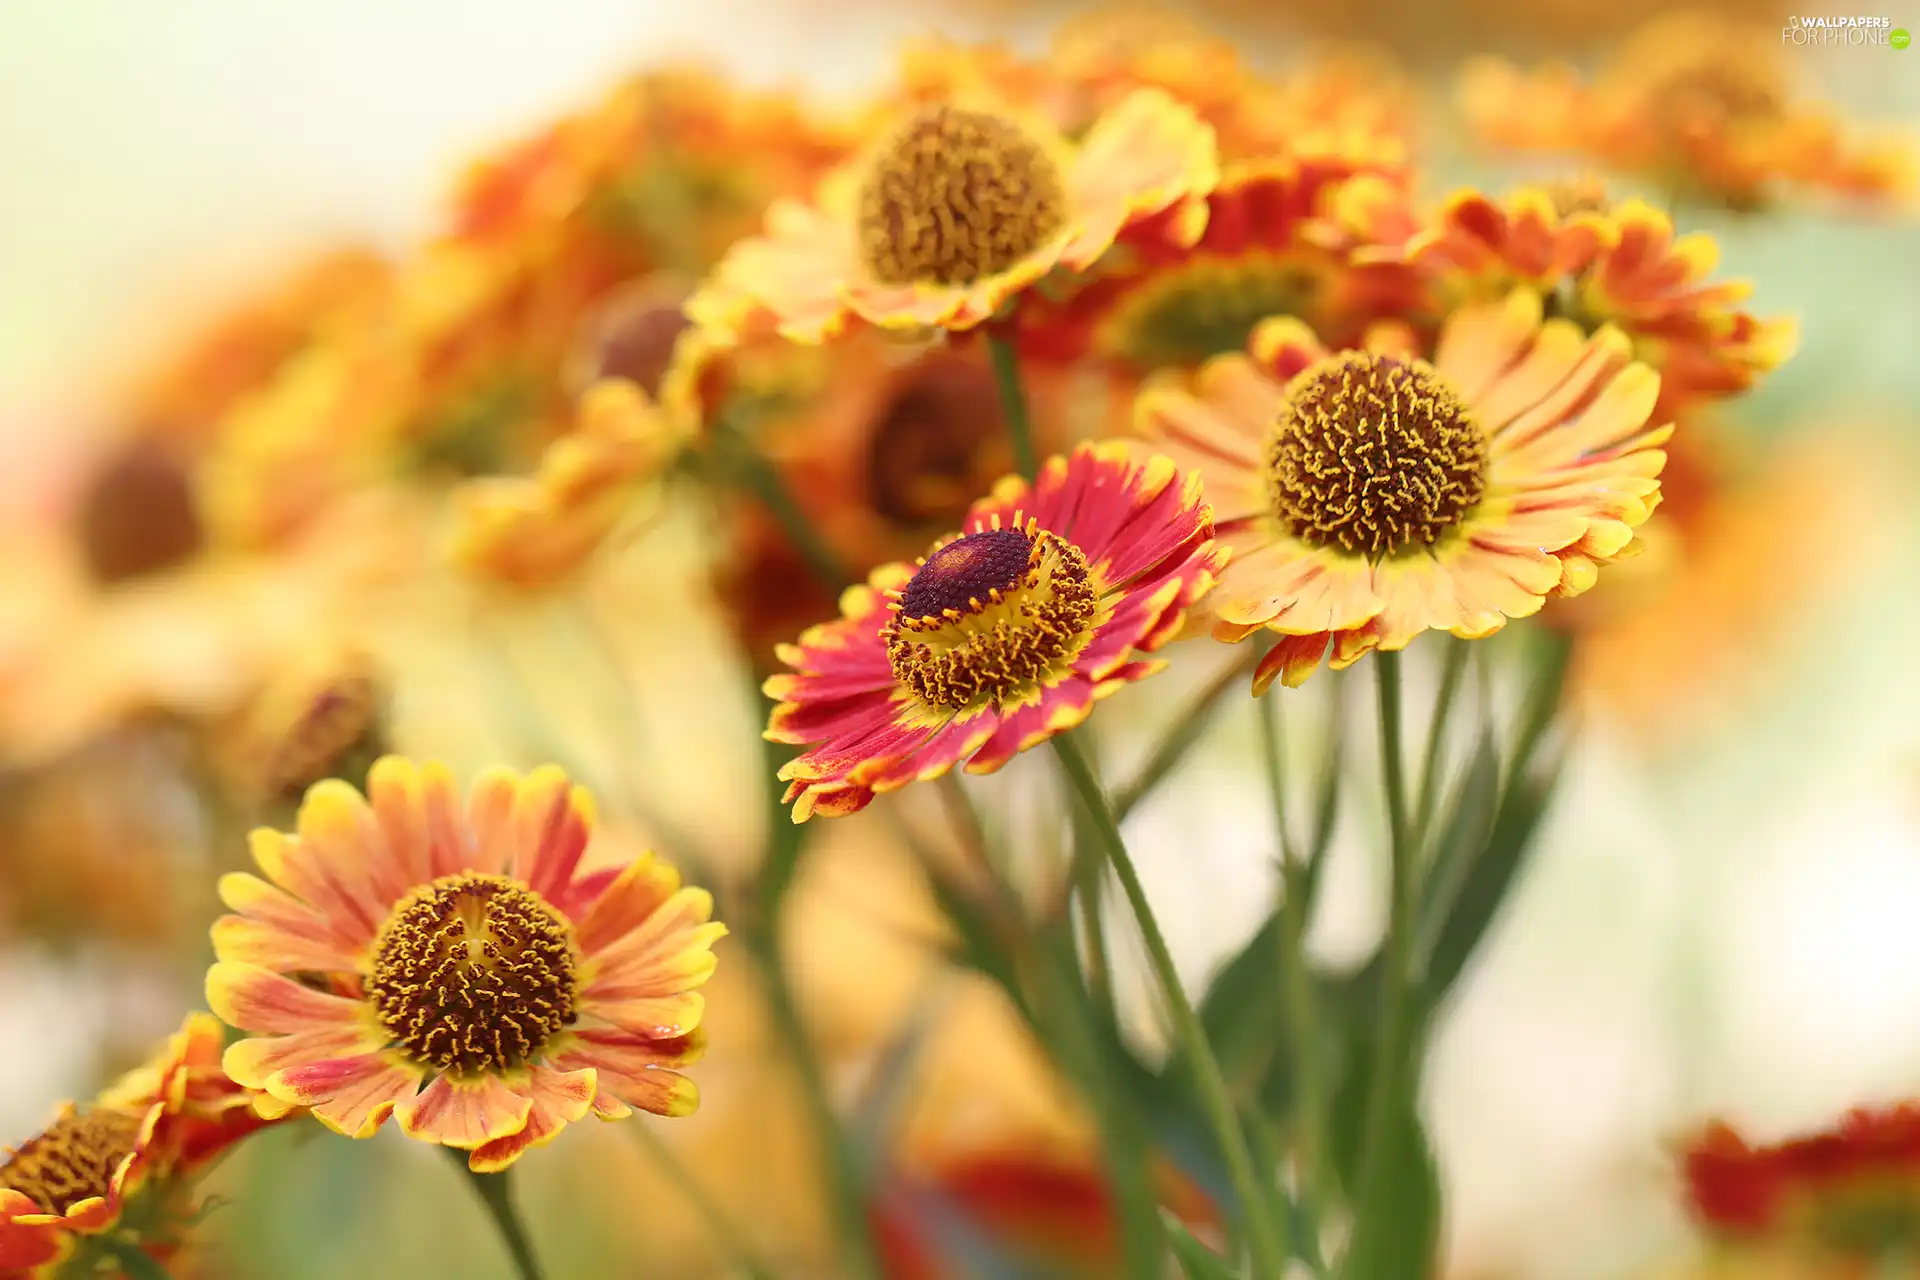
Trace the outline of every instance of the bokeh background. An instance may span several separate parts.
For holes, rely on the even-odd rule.
[[[1719,526],[1693,604],[1642,625],[1593,677],[1620,694],[1596,699],[1541,854],[1442,1035],[1428,1103],[1451,1200],[1450,1246],[1461,1274],[1559,1278],[1640,1274],[1686,1247],[1666,1143],[1710,1115],[1732,1116],[1761,1136],[1819,1124],[1847,1105],[1920,1096],[1920,555],[1912,499],[1920,479],[1920,229],[1827,209],[1793,209],[1750,220],[1689,208],[1680,223],[1720,237],[1724,272],[1756,278],[1755,311],[1801,317],[1802,352],[1737,412],[1791,478]],[[10,519],[50,502],[104,432],[122,388],[176,336],[300,255],[345,240],[401,251],[426,233],[461,162],[592,97],[639,64],[692,56],[756,84],[800,83],[829,99],[854,97],[881,77],[900,38],[935,31],[1039,46],[1067,6],[577,0],[563,7],[535,3],[19,0],[0,7],[0,507]],[[455,645],[433,624],[470,606],[450,589],[391,603],[391,647],[412,663],[396,714],[401,740],[467,768],[523,752],[506,714],[467,695],[503,658],[522,664],[602,767],[630,769],[716,860],[746,860],[758,833],[755,749],[744,679],[716,659],[718,628],[669,531],[604,571],[593,590],[640,696],[634,722],[608,723],[586,677],[556,675],[566,616],[486,615]],[[871,827],[833,837],[806,872],[790,960],[839,1087],[856,1098],[875,1054],[912,1009],[932,1022],[909,1123],[942,1132],[1058,1125],[1054,1088],[990,995],[926,962],[931,910],[896,850]],[[504,1275],[469,1194],[430,1156],[388,1134],[366,1145],[290,1131],[270,1133],[233,1166],[217,1223],[235,1277]],[[1431,95],[1431,190],[1572,169],[1498,161],[1468,149],[1443,117],[1458,57],[1479,51],[1588,60],[1650,6],[1488,4],[1221,5],[1213,18],[1255,61],[1284,65],[1330,37],[1383,45]],[[29,1134],[52,1103],[175,1022],[195,978],[114,941],[49,946],[16,925],[0,936],[0,1142]],[[752,995],[722,961],[699,1116],[658,1128],[683,1163],[800,1271],[822,1232],[802,1123]],[[1264,814],[1250,723],[1232,719],[1133,827],[1158,905],[1185,968],[1197,981],[1259,921]],[[556,1275],[703,1275],[712,1251],[654,1152],[597,1126],[530,1160],[525,1179],[536,1233]],[[1787,50],[1813,91],[1868,119],[1920,121],[1920,50]],[[1372,868],[1358,855],[1339,864],[1320,943],[1330,957],[1359,950],[1377,926]],[[1114,716],[1117,753],[1207,672],[1182,669]],[[191,845],[206,834],[186,805],[155,843]],[[1032,771],[1014,768],[988,794],[1016,810]],[[77,824],[92,806],[84,772],[57,804]]]

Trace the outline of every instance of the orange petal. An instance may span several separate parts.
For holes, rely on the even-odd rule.
[[[681,887],[681,878],[677,868],[648,851],[629,864],[595,902],[578,928],[576,940],[583,955],[590,958],[635,932]]]
[[[347,1057],[357,1057],[379,1048],[383,1042],[382,1037],[368,1028],[342,1028],[242,1039],[226,1048],[221,1060],[222,1069],[234,1082],[253,1088],[265,1088],[269,1079],[277,1073],[305,1065]]]
[[[566,1073],[537,1065],[529,1070],[531,1104],[525,1124],[518,1132],[499,1138],[473,1149],[468,1161],[470,1169],[478,1173],[498,1173],[512,1164],[527,1150],[551,1141],[569,1124],[583,1119],[592,1109],[597,1090],[597,1073],[591,1068]]]
[[[572,1036],[562,1050],[551,1057],[554,1065],[568,1069],[595,1068],[598,1078],[598,1091],[593,1105],[602,1118],[619,1118],[629,1106],[664,1116],[681,1117],[695,1113],[700,1097],[694,1082],[661,1064],[668,1062],[682,1064],[698,1056],[703,1043],[697,1034],[686,1045],[670,1042],[663,1044],[614,1032],[588,1032]]]
[[[533,1102],[524,1085],[512,1088],[498,1075],[488,1073],[464,1080],[443,1073],[417,1095],[400,1104],[394,1111],[403,1131],[411,1137],[469,1151],[520,1131],[527,1123]]]
[[[227,1023],[244,1030],[283,1033],[340,1029],[361,1026],[365,1008],[360,1002],[312,989],[257,965],[223,961],[211,966],[205,983],[209,1007]]]
[[[422,1069],[389,1053],[375,1052],[305,1064],[282,1071],[268,1080],[268,1092],[279,1101],[308,1107],[313,1115],[334,1131],[357,1140],[371,1137],[396,1109],[413,1103],[423,1075]]]
[[[466,862],[456,782],[448,768],[434,761],[421,766],[405,758],[388,756],[376,762],[367,776],[368,798],[390,854],[410,885],[424,884],[459,871]]]

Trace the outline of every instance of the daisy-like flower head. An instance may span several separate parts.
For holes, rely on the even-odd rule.
[[[1256,324],[1272,315],[1296,315],[1333,344],[1356,339],[1371,321],[1416,310],[1424,297],[1422,282],[1410,266],[1381,251],[1368,260],[1367,248],[1386,249],[1386,243],[1367,234],[1364,211],[1345,207],[1344,194],[1358,182],[1400,185],[1406,172],[1339,159],[1321,163],[1282,158],[1230,166],[1207,199],[1207,229],[1196,242],[1167,215],[1141,221],[1122,235],[1098,278],[1060,302],[1027,308],[1020,317],[1023,343],[1046,359],[1073,361],[1093,355],[1132,376],[1162,367],[1196,365],[1210,356],[1243,349]]]
[[[1910,200],[1915,188],[1916,155],[1910,139],[1852,137],[1830,110],[1799,98],[1775,28],[1740,23],[1704,12],[1661,12],[1625,41],[1591,82],[1571,67],[1555,64],[1527,72],[1493,58],[1472,63],[1463,77],[1461,96],[1471,129],[1495,146],[1583,154],[1599,163],[1740,210],[1763,207],[1787,187],[1801,187],[1877,203]]]
[[[1711,1124],[1680,1153],[1687,1207],[1699,1225],[1722,1239],[1797,1246],[1836,1262],[1846,1259],[1871,1260],[1920,1247],[1920,1107],[1906,1105],[1850,1111],[1828,1130],[1771,1145],[1753,1145],[1725,1124]]]
[[[1257,330],[1247,353],[1218,357],[1191,378],[1168,376],[1143,391],[1136,409],[1143,432],[1181,464],[1198,466],[1232,558],[1208,607],[1216,639],[1238,642],[1264,628],[1283,637],[1257,670],[1256,693],[1279,677],[1298,686],[1318,667],[1331,646],[1336,669],[1377,648],[1397,651],[1429,628],[1477,639],[1538,610],[1550,596],[1575,595],[1593,585],[1600,565],[1625,553],[1657,501],[1667,428],[1648,428],[1659,378],[1631,358],[1626,336],[1609,327],[1590,337],[1567,319],[1543,320],[1539,296],[1519,290],[1505,301],[1471,305],[1448,317],[1431,363],[1410,349],[1405,332],[1382,330],[1362,349],[1328,352],[1298,320],[1278,318]]]
[[[46,1128],[0,1158],[0,1273],[25,1280],[52,1274],[83,1237],[115,1230],[135,1196],[165,1201],[186,1190],[186,1180],[241,1138],[270,1122],[252,1110],[253,1094],[220,1071],[221,1027],[209,1014],[193,1014],[154,1058],[120,1078],[85,1108],[65,1103]],[[178,1243],[171,1236],[188,1214],[166,1212],[177,1205],[158,1203],[156,1212],[143,1213],[139,1245],[157,1253]]]
[[[1592,331],[1612,323],[1633,339],[1636,355],[1662,373],[1664,413],[1697,399],[1741,392],[1792,355],[1798,328],[1789,318],[1760,319],[1742,308],[1753,287],[1745,280],[1709,280],[1719,258],[1717,242],[1702,232],[1677,237],[1671,216],[1636,198],[1611,206],[1596,185],[1584,183],[1523,189],[1500,201],[1473,190],[1455,193],[1430,222],[1413,229],[1397,250],[1363,245],[1355,255],[1365,262],[1380,258],[1408,262],[1430,278],[1443,303],[1503,294],[1519,283],[1551,295],[1554,309]]]
[[[336,780],[315,785],[300,809],[296,834],[256,830],[252,850],[266,879],[236,872],[221,879],[221,894],[233,911],[213,926],[217,962],[206,979],[210,1005],[227,1023],[256,1034],[227,1048],[223,1066],[236,1082],[264,1091],[263,1113],[303,1107],[337,1133],[367,1138],[393,1115],[410,1137],[470,1152],[470,1168],[495,1172],[591,1112],[612,1120],[639,1108],[663,1115],[689,1115],[699,1100],[694,1084],[672,1068],[696,1061],[703,1049],[701,986],[714,970],[713,942],[725,934],[705,890],[683,887],[674,868],[648,856],[614,868],[585,868],[594,819],[591,800],[554,767],[521,776],[497,769],[480,777],[464,805],[446,768],[387,756],[370,770],[366,796]]]
[[[765,233],[737,244],[687,306],[694,322],[736,333],[760,316],[770,316],[781,334],[795,341],[820,342],[855,317],[884,328],[966,330],[984,323],[1056,269],[1084,271],[1133,223],[1177,206],[1189,239],[1204,229],[1203,196],[1217,178],[1213,134],[1190,109],[1162,91],[1142,89],[1103,115],[1077,144],[1044,120],[997,102],[948,101],[921,107],[886,131],[864,156],[823,179],[815,204],[779,201],[768,212]]]
[[[596,383],[580,400],[573,429],[549,445],[533,475],[481,477],[464,482],[456,492],[452,557],[469,571],[491,581],[525,589],[552,587],[578,570],[622,523],[642,486],[663,477],[688,435],[635,384],[618,378]]]
[[[1225,554],[1213,542],[1210,512],[1201,500],[1197,476],[1183,476],[1165,457],[1129,462],[1124,445],[1084,445],[1045,464],[1034,487],[1010,477],[975,507],[956,536],[943,540],[918,563],[885,565],[841,597],[841,619],[812,628],[778,654],[793,671],[768,678],[763,691],[778,702],[765,735],[771,741],[814,746],[782,768],[795,821],[856,812],[881,793],[940,776],[963,761],[972,772],[987,772],[1085,719],[1095,702],[1164,665],[1136,658],[1175,637],[1189,608],[1211,587]]]

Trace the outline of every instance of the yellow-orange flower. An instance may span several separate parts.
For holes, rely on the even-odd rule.
[[[218,961],[206,979],[210,1006],[228,1023],[256,1034],[227,1048],[223,1064],[234,1080],[265,1092],[264,1112],[303,1107],[337,1133],[368,1138],[392,1115],[411,1138],[468,1151],[471,1169],[497,1172],[590,1112],[614,1120],[637,1108],[677,1117],[697,1108],[698,1090],[677,1070],[703,1053],[701,986],[714,970],[713,943],[727,931],[711,921],[712,897],[650,855],[610,868],[584,869],[595,818],[591,799],[554,767],[523,776],[495,769],[478,779],[464,805],[446,768],[386,756],[370,772],[365,795],[335,780],[310,789],[292,835],[262,828],[253,834],[253,854],[266,879],[238,872],[221,878],[220,893],[232,911],[212,929]]]
[[[0,1159],[0,1274],[24,1280],[51,1275],[85,1237],[115,1231],[130,1200],[139,1195],[170,1198],[185,1191],[190,1177],[245,1136],[272,1121],[253,1112],[254,1095],[220,1071],[221,1027],[209,1014],[193,1014],[154,1058],[113,1083],[85,1109],[65,1103],[48,1126]],[[161,1258],[179,1245],[177,1233],[189,1214],[185,1206],[170,1204],[142,1216],[141,1230],[127,1242]]]
[[[580,400],[573,429],[549,445],[532,475],[482,477],[465,482],[455,492],[454,558],[472,574],[495,582],[525,589],[549,588],[577,571],[624,521],[643,486],[662,475],[688,437],[675,415],[662,412],[638,386],[622,379],[609,379],[593,385]]]
[[[1658,392],[1658,375],[1631,360],[1628,339],[1612,327],[1590,336],[1565,319],[1543,319],[1539,296],[1518,290],[1505,301],[1471,305],[1448,317],[1431,364],[1410,350],[1404,332],[1383,331],[1364,349],[1331,353],[1297,319],[1275,319],[1257,329],[1247,353],[1217,357],[1193,376],[1168,376],[1143,392],[1136,409],[1143,432],[1179,463],[1198,467],[1232,557],[1207,608],[1216,638],[1238,642],[1265,628],[1281,637],[1254,678],[1257,693],[1277,677],[1297,686],[1317,668],[1331,645],[1333,666],[1345,667],[1374,649],[1398,650],[1429,628],[1477,639],[1540,609],[1548,597],[1579,594],[1593,584],[1601,565],[1627,552],[1658,499],[1666,429],[1647,426]]]
[[[1794,187],[1822,191],[1866,202],[1907,202],[1915,192],[1916,152],[1911,140],[1889,137],[1856,139],[1830,109],[1798,98],[1777,26],[1746,24],[1702,12],[1680,11],[1656,16],[1627,39],[1590,81],[1568,65],[1552,64],[1527,72],[1494,58],[1473,62],[1462,79],[1461,98],[1469,125],[1484,141],[1500,147],[1578,153],[1602,165],[1736,209],[1755,209]]]
[[[1677,236],[1671,216],[1635,198],[1610,207],[1593,185],[1523,188],[1501,201],[1471,189],[1454,194],[1428,222],[1401,213],[1407,234],[1396,248],[1363,245],[1354,251],[1357,261],[1405,261],[1427,275],[1441,305],[1504,294],[1518,284],[1548,294],[1553,310],[1593,331],[1612,324],[1633,340],[1636,356],[1662,374],[1662,414],[1671,414],[1695,400],[1741,392],[1793,354],[1798,328],[1790,318],[1760,319],[1742,308],[1753,289],[1747,280],[1708,280],[1718,262],[1718,245],[1704,232]],[[1392,223],[1394,216],[1374,208],[1376,223]]]
[[[965,330],[984,323],[1055,270],[1084,271],[1133,223],[1178,206],[1184,235],[1196,238],[1204,227],[1204,195],[1217,178],[1213,134],[1191,110],[1161,91],[1142,89],[1102,116],[1079,142],[1070,142],[1045,120],[992,101],[942,102],[921,108],[887,130],[862,158],[827,175],[812,204],[780,200],[769,210],[765,232],[734,247],[687,306],[695,322],[735,334],[765,315],[791,340],[816,343],[837,332],[853,317],[884,328]]]

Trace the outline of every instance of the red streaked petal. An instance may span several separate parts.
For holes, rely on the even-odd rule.
[[[344,1136],[359,1139],[371,1137],[396,1109],[413,1101],[423,1076],[422,1069],[387,1052],[375,1052],[308,1063],[282,1071],[268,1081],[268,1092],[278,1100],[306,1107],[325,1125]]]
[[[528,1150],[551,1141],[569,1124],[581,1120],[592,1110],[597,1088],[597,1072],[590,1068],[567,1073],[536,1065],[529,1072],[530,1107],[525,1124],[515,1133],[495,1139],[472,1150],[468,1164],[475,1173],[491,1174],[504,1170]]]
[[[211,966],[205,983],[209,1007],[226,1022],[243,1030],[286,1033],[361,1026],[366,1008],[357,1001],[315,990],[257,965],[223,961]]]
[[[470,1151],[520,1131],[526,1125],[533,1103],[524,1086],[512,1087],[498,1075],[487,1073],[463,1081],[449,1074],[439,1075],[426,1089],[399,1104],[393,1112],[408,1137]]]

